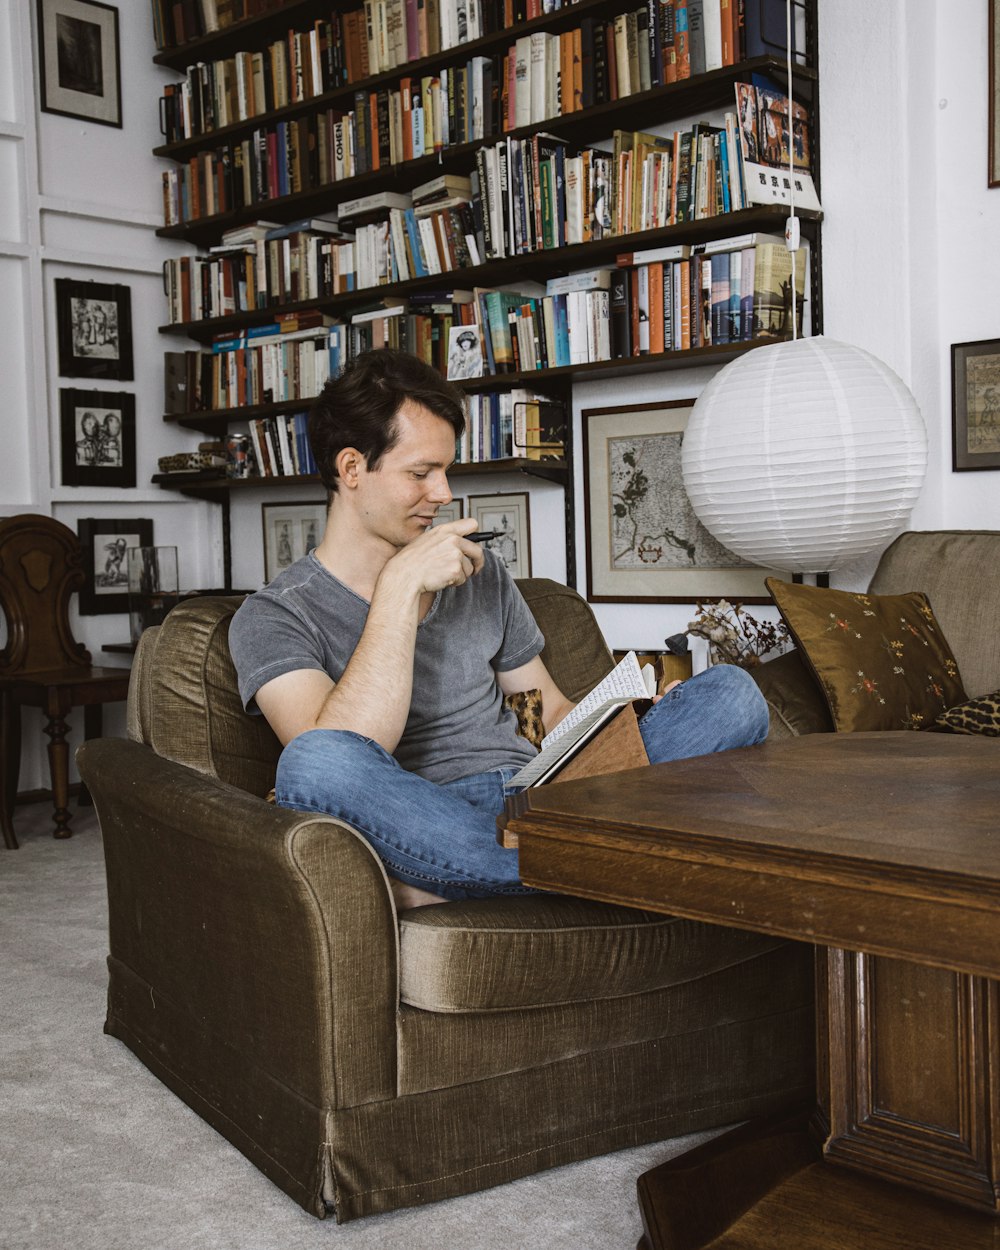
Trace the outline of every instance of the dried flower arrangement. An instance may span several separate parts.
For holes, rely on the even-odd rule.
[[[708,639],[713,663],[728,663],[747,668],[755,667],[765,657],[776,651],[780,654],[789,644],[789,630],[783,622],[759,621],[739,602],[731,603],[723,599],[715,603],[697,602],[698,616],[688,624],[688,633]]]

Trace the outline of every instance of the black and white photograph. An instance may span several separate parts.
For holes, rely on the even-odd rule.
[[[480,377],[483,373],[483,359],[480,340],[479,328],[475,326],[457,326],[449,329],[449,351],[447,367],[447,380],[460,380]]]
[[[485,541],[483,546],[498,553],[513,578],[531,577],[529,498],[527,493],[501,493],[494,495],[469,496],[469,515],[476,518],[480,532],[494,532],[494,537]]]
[[[122,126],[118,11],[115,7],[92,0],[38,0],[38,23],[43,111],[83,119],[118,128]]]
[[[81,518],[76,525],[81,544],[86,579],[79,596],[79,610],[82,615],[92,615],[128,612],[128,549],[138,547],[151,547],[153,542],[153,522],[149,519],[127,519]]]
[[[61,376],[132,380],[134,376],[131,319],[131,292],[128,286],[67,279],[55,279],[59,372]]]
[[[60,419],[62,484],[72,486],[107,486],[134,487],[136,482],[135,395],[124,392],[104,392],[93,390],[60,389]]]

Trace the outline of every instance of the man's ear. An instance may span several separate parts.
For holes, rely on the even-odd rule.
[[[346,488],[351,489],[356,488],[361,473],[365,466],[364,456],[356,449],[352,447],[348,447],[341,450],[334,459],[334,466],[338,479]]]

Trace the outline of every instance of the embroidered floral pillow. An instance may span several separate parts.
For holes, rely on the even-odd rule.
[[[766,585],[809,667],[817,678],[838,731],[927,729],[942,712],[966,700],[956,660],[935,618],[926,595],[916,592],[893,596],[876,596],[788,583],[768,577]]]

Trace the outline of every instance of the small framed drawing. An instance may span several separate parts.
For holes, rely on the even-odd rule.
[[[55,279],[59,374],[63,376],[129,380],[134,378],[132,344],[130,287],[69,279]]]
[[[128,567],[127,552],[130,547],[147,547],[153,544],[153,522],[149,519],[121,519],[83,518],[78,521],[77,531],[81,542],[86,580],[79,597],[79,607],[81,615],[95,615],[128,611]]]
[[[952,345],[953,468],[956,472],[1000,468],[1000,340],[983,340]]]
[[[119,128],[122,123],[118,9],[97,0],[38,0],[38,32],[40,55],[41,104],[43,111],[87,120]]]
[[[132,487],[136,485],[135,398],[131,393],[60,389],[60,402],[62,484],[74,486],[109,486]]]
[[[448,504],[440,506],[435,517],[433,524],[439,524],[448,521],[452,521],[460,519],[464,516],[464,506],[462,498],[455,498]]]
[[[304,556],[322,541],[327,515],[326,503],[300,503],[266,504],[262,506],[265,583],[269,583],[279,573]]]
[[[469,515],[475,517],[480,531],[495,531],[497,536],[483,544],[501,557],[512,577],[518,578],[531,576],[529,497],[526,492],[494,495],[469,496]]]
[[[681,443],[694,400],[583,409],[583,430],[588,599],[593,602],[624,602],[689,603],[722,597],[748,603],[770,603],[763,578],[781,571],[755,567],[721,545],[697,519],[684,488],[681,467]]]
[[[483,360],[479,328],[473,325],[460,325],[449,329],[449,351],[447,365],[447,380],[460,380],[480,377],[483,373]]]

